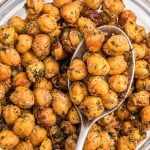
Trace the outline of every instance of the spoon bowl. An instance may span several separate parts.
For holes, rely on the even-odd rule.
[[[112,109],[110,110],[105,110],[103,114],[96,118],[89,120],[88,119],[88,118],[84,116],[76,104],[75,107],[80,117],[81,123],[81,127],[79,137],[77,143],[76,150],[82,150],[88,133],[90,129],[93,124],[107,115],[113,112],[119,108],[125,101],[125,100],[127,97],[133,82],[134,77],[135,65],[135,58],[133,48],[131,43],[127,35],[119,28],[115,26],[107,25],[97,28],[99,29],[105,33],[106,33],[106,38],[108,38],[113,35],[122,35],[126,38],[128,42],[130,47],[130,51],[128,52],[130,57],[130,64],[127,70],[128,76],[129,81],[127,89],[125,92],[121,93],[122,97],[118,105]],[[77,58],[82,59],[84,53],[87,51],[86,46],[84,42],[84,40],[83,39],[77,48],[73,56],[71,61]],[[71,82],[68,78],[68,88],[70,88]]]

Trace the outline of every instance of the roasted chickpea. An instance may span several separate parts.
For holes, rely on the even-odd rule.
[[[35,62],[27,66],[26,71],[27,74],[29,79],[31,80],[29,81],[35,82],[44,76],[44,64],[40,61],[36,62]]]
[[[139,79],[143,79],[147,78],[150,74],[149,65],[147,62],[148,61],[142,60],[138,60],[137,62],[136,60],[135,69],[135,78]]]
[[[141,116],[142,122],[149,122],[150,120],[150,105],[145,107],[144,107],[141,112]]]
[[[70,98],[73,103],[79,105],[82,101],[84,98],[84,97],[88,95],[87,88],[82,82],[74,82],[71,86],[69,90]]]
[[[0,84],[0,101],[5,97],[6,91],[5,87],[1,82]],[[1,105],[0,104],[0,106],[1,106]]]
[[[10,66],[0,63],[0,80],[4,81],[10,78],[12,73]]]
[[[148,77],[149,78],[142,79],[138,79],[136,82],[136,89],[140,91],[141,90],[145,90],[149,91],[150,89],[150,78]]]
[[[65,141],[65,150],[71,150],[69,149],[74,150],[76,146],[77,136],[74,134],[68,137],[67,138]]]
[[[40,16],[37,21],[39,27],[42,32],[47,33],[54,31],[57,27],[57,24],[56,19],[49,14],[44,14]]]
[[[79,124],[80,123],[80,119],[77,111],[75,108],[76,107],[72,107],[69,111],[68,115],[69,121],[73,124]]]
[[[35,126],[33,130],[32,131],[32,132],[28,138],[34,147],[37,146],[39,146],[44,140],[47,136],[47,131],[43,128],[39,126]]]
[[[1,89],[2,91],[5,90],[3,91],[8,92],[10,89],[12,85],[12,82],[10,78],[8,80],[4,81],[0,81]],[[5,89],[2,90],[3,87]]]
[[[73,81],[76,80],[80,80],[84,79],[87,75],[87,71],[85,63],[80,59],[74,59],[71,63],[67,72],[68,78]]]
[[[104,45],[103,48],[104,52],[109,55],[114,56],[116,56],[121,55],[130,50],[130,47],[128,42],[124,35],[112,35],[107,41]]]
[[[20,108],[14,105],[6,105],[3,109],[3,116],[7,124],[11,125],[15,123],[15,122],[18,118],[19,117],[21,116],[21,110],[19,109]]]
[[[31,90],[25,87],[21,86],[17,87],[16,87],[15,91],[11,94],[10,99],[13,103],[21,108],[25,109],[30,108],[34,105],[34,96]]]
[[[89,93],[92,95],[98,96],[101,95],[101,96],[107,94],[108,92],[108,84],[104,79],[103,80],[101,76],[93,76],[89,78],[87,85]]]
[[[102,2],[102,0],[84,0],[85,5],[89,8],[95,10],[97,10],[100,6]]]
[[[90,54],[87,58],[87,68],[89,73],[93,75],[105,75],[109,73],[110,68],[108,63],[105,58],[100,55],[101,54],[94,53],[92,54]]]
[[[140,132],[138,128],[131,128],[131,129],[129,133],[129,138],[134,140],[135,141],[139,142],[141,138]]]
[[[98,121],[98,124],[101,125],[105,125],[110,124],[113,118],[113,114],[109,114],[111,115],[108,115]],[[104,103],[103,102],[103,104],[104,104]]]
[[[67,115],[68,112],[72,105],[72,104],[68,95],[63,93],[62,91],[54,89],[53,91],[52,89],[52,93],[51,91],[53,101],[52,102],[52,107],[54,111],[57,115],[62,116]]]
[[[109,77],[108,81],[109,85],[109,86],[113,91],[121,93],[119,92],[123,92],[127,89],[128,85],[128,78],[126,76],[122,75],[116,75]]]
[[[123,123],[123,131],[122,131],[125,135],[129,135],[128,134],[131,130],[133,127],[131,123],[132,122],[127,121]]]
[[[81,40],[81,36],[79,32],[75,29],[68,29],[64,31],[61,38],[62,39],[62,43],[63,47],[67,52],[72,53],[73,53],[79,44]]]
[[[148,61],[149,62],[150,62],[150,58],[149,60],[150,56],[150,47],[148,47],[145,43],[141,43],[143,44],[140,44],[144,50],[145,52],[145,57]]]
[[[26,25],[25,19],[24,21],[21,17],[15,16],[16,17],[12,17],[8,22],[8,25],[14,28],[17,33],[22,33]]]
[[[13,27],[5,26],[1,26],[0,29],[1,34],[0,35],[0,41],[1,43],[6,45],[10,45],[14,44],[15,40],[17,36],[14,28]]]
[[[92,96],[88,96],[84,98],[83,102],[81,102],[80,106],[79,106],[84,115],[88,117],[89,120],[97,117],[101,115],[104,111],[104,109],[101,98],[99,97]]]
[[[60,8],[65,5],[72,2],[72,0],[54,0],[54,2],[53,2],[56,7]]]
[[[42,143],[40,147],[40,150],[52,150],[52,143],[50,139],[48,138],[46,138]]]
[[[6,50],[2,51],[1,49],[0,54],[0,62],[1,62],[8,65],[13,66],[19,66],[21,62],[21,60],[20,56],[17,51],[13,48],[9,47],[11,48],[3,48]]]
[[[25,112],[21,117],[17,119],[13,127],[13,130],[16,135],[23,137],[28,137],[31,133],[33,129],[35,124],[35,120],[34,115]]]
[[[44,61],[44,65],[45,77],[47,78],[51,78],[58,74],[59,72],[59,66],[58,62],[51,57],[47,57]]]
[[[26,34],[21,34],[17,37],[16,46],[16,50],[20,53],[25,53],[31,49],[32,43],[32,37]]]
[[[127,62],[125,60],[123,55],[121,55],[119,56],[109,57],[107,60],[110,67],[110,69],[109,74],[112,75],[120,74],[124,72],[127,68]]]
[[[25,141],[27,142],[20,142],[15,148],[15,150],[33,150],[33,147],[30,141]]]
[[[12,149],[19,143],[19,139],[18,138],[12,131],[8,130],[2,130],[0,133],[0,147],[4,149]]]
[[[131,112],[137,112],[138,108],[138,107],[134,105],[133,101],[129,98],[128,102],[127,103],[127,109]]]
[[[108,93],[107,93],[103,95],[102,96],[102,100],[103,104],[106,109],[111,109],[118,105],[119,101],[118,99],[118,95],[114,92],[111,90],[109,90]]]
[[[37,118],[40,125],[44,127],[48,127],[54,125],[56,122],[56,116],[52,109],[53,108],[48,108],[50,107],[43,109],[42,108],[39,112],[38,110]]]
[[[50,49],[51,43],[49,36],[45,34],[40,34],[36,35],[33,41],[32,48],[33,52],[37,58],[39,58],[41,60],[45,59],[50,53]]]
[[[38,89],[40,88],[34,90],[35,103],[39,106],[42,107],[46,107],[50,105],[51,103],[52,97],[49,91],[44,89]]]

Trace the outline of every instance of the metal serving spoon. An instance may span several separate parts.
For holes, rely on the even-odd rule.
[[[113,112],[121,106],[124,102],[129,92],[133,81],[135,68],[135,58],[133,50],[132,45],[127,35],[119,28],[115,26],[106,25],[98,28],[99,29],[107,34],[106,38],[108,38],[112,35],[124,35],[128,42],[130,46],[130,53],[129,51],[130,59],[130,65],[128,69],[128,74],[129,82],[128,87],[126,91],[122,93],[123,95],[123,97],[118,105],[114,108],[110,110],[105,110],[103,114],[96,118],[91,120],[89,120],[83,115],[78,107],[78,106],[75,105],[75,109],[76,108],[81,120],[81,127],[79,137],[77,143],[76,150],[82,150],[85,141],[88,133],[92,125],[100,119],[101,119],[107,115]],[[84,52],[86,52],[86,47],[84,43],[84,41],[83,39],[77,48],[72,58],[72,60],[76,58],[82,59]],[[68,88],[70,88],[71,82],[68,78]]]

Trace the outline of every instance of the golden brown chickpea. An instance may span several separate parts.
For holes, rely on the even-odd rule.
[[[3,48],[6,49],[2,51],[1,49],[0,54],[0,62],[1,62],[8,65],[13,66],[19,66],[21,62],[21,59],[19,54],[15,49],[10,47],[11,48],[5,48],[7,49]]]
[[[0,133],[0,147],[4,149],[12,149],[19,143],[19,139],[18,138],[12,131],[8,130],[2,130]]]
[[[32,132],[28,138],[29,139],[33,146],[34,147],[39,146],[44,140],[47,136],[47,131],[43,128],[39,126],[35,126],[33,130],[32,131]]]
[[[32,9],[26,9],[26,15],[27,13],[26,18],[26,20],[29,21],[35,20],[39,18],[38,17],[40,16],[40,13],[34,13],[34,10]]]
[[[101,125],[105,125],[110,124],[113,118],[113,115],[115,114],[112,114],[108,115],[98,121],[98,124]],[[104,103],[103,102],[103,104],[104,104]]]
[[[104,0],[102,4],[103,10],[106,14],[112,18],[114,18],[120,14],[124,9],[125,6],[124,5],[122,1],[120,0],[105,0],[105,2]]]
[[[133,127],[131,123],[132,122],[127,121],[123,123],[123,131],[122,131],[125,135],[129,135],[127,134],[130,133],[130,132]]]
[[[6,91],[5,87],[1,82],[0,84],[0,101],[5,97]],[[0,104],[0,106],[1,106],[1,105]],[[0,114],[0,116],[1,116],[1,115]]]
[[[26,71],[27,74],[29,79],[31,80],[29,81],[36,82],[37,81],[44,76],[44,66],[43,62],[39,61],[37,62],[35,62],[27,66]]]
[[[23,67],[27,68],[27,66],[31,64],[39,61],[36,57],[36,56],[29,52],[26,52],[28,53],[24,53],[22,56],[22,59],[21,59]]]
[[[56,118],[57,120],[55,113],[54,114],[53,109],[48,107],[49,108],[41,109],[42,110],[38,111],[37,118],[40,125],[44,127],[48,127],[54,125],[56,122]]]
[[[149,92],[145,91],[139,91],[139,92],[132,94],[131,99],[133,102],[135,106],[139,106],[142,107],[146,106],[150,104],[150,96]]]
[[[143,44],[140,44],[144,50],[145,52],[145,59],[146,57],[149,62],[150,62],[150,58],[149,60],[150,56],[150,47],[148,47],[145,43],[141,43]]]
[[[54,89],[53,91],[52,89],[52,93],[51,91],[53,101],[52,102],[52,107],[55,113],[60,116],[63,116],[68,114],[68,112],[72,105],[71,101],[68,95],[63,93],[62,91]]]
[[[46,90],[51,91],[53,87],[52,88],[52,84],[51,81],[50,81],[43,77],[44,78],[39,79],[41,80],[36,81],[34,85],[34,89],[37,89],[38,88]]]
[[[44,4],[44,6],[42,12],[44,14],[49,14],[53,17],[58,20],[59,18],[60,20],[60,13],[58,8],[52,4],[51,3],[48,3]]]
[[[30,141],[25,141],[27,142],[20,142],[15,148],[15,150],[33,150],[33,147]]]
[[[40,16],[37,21],[39,27],[41,31],[45,33],[49,33],[53,31],[57,28],[57,24],[56,19],[49,14],[44,14]]]
[[[78,137],[74,134],[68,137],[67,138],[65,141],[65,150],[69,150],[72,149],[70,150],[75,150],[77,138]]]
[[[3,112],[3,116],[7,124],[11,125],[15,123],[15,122],[18,118],[19,117],[21,116],[21,112],[20,108],[14,105],[6,105],[5,107],[4,105]]]
[[[1,34],[0,35],[0,41],[2,44],[9,45],[13,45],[17,36],[17,35],[14,28],[13,27],[5,26],[1,26],[0,29]]]
[[[81,40],[81,36],[79,32],[75,29],[68,29],[64,31],[61,38],[63,47],[67,52],[72,53],[73,53],[79,44]]]
[[[105,58],[101,56],[101,55],[97,53],[92,53],[94,54],[90,54],[87,58],[87,68],[89,73],[93,75],[105,75],[109,73],[110,68],[108,63]]]
[[[103,48],[104,52],[108,55],[115,56],[121,55],[130,50],[130,47],[128,42],[124,35],[112,35],[107,41],[104,45]]]
[[[131,112],[137,112],[138,111],[138,107],[134,105],[133,101],[129,98],[128,102],[127,103],[127,109]]]
[[[148,43],[146,43],[149,48],[150,48],[150,33],[148,33],[147,40],[146,42]]]
[[[8,22],[8,26],[10,26],[14,28],[17,33],[22,33],[24,29],[26,24],[25,19],[24,21],[21,17],[15,16],[16,17],[12,17]]]
[[[73,81],[75,80],[79,80],[77,81],[84,79],[87,75],[87,71],[85,63],[80,59],[74,59],[71,63],[67,72],[68,78]]]
[[[30,108],[34,105],[34,96],[31,90],[25,87],[21,86],[17,87],[16,87],[15,91],[11,94],[10,99],[13,103],[21,108],[25,109]]]
[[[139,142],[141,138],[140,132],[138,128],[131,128],[130,132],[129,133],[129,138],[136,142]]]
[[[54,5],[59,8],[60,8],[65,5],[72,2],[72,0],[54,0]]]
[[[32,37],[26,34],[21,34],[17,37],[16,44],[16,50],[20,53],[25,53],[31,49],[32,43]]]
[[[73,124],[79,124],[80,123],[80,119],[77,111],[75,108],[76,107],[72,107],[69,111],[68,115],[69,121]]]
[[[142,122],[149,122],[150,120],[150,105],[145,107],[144,107],[141,112],[141,116]]]
[[[100,6],[102,2],[102,0],[84,0],[85,5],[89,8],[95,10],[97,10]]]
[[[34,115],[25,112],[20,118],[18,118],[13,127],[13,130],[16,135],[23,137],[28,137],[31,133],[35,125],[35,120]]]
[[[42,143],[40,147],[40,150],[52,150],[52,143],[50,139],[48,138],[46,138]]]
[[[80,108],[84,115],[88,117],[89,120],[97,117],[101,115],[104,111],[104,109],[101,98],[99,97],[92,96],[88,96],[84,98],[83,102],[81,102],[80,107]]]
[[[127,89],[128,85],[128,78],[126,76],[122,75],[116,75],[109,77],[108,81],[109,85],[109,86],[113,91],[118,92],[118,93],[123,92]]]
[[[49,91],[44,89],[38,89],[40,88],[34,90],[35,103],[39,106],[42,107],[48,107],[51,103],[52,97]]]
[[[59,72],[59,66],[58,62],[51,57],[47,57],[44,61],[44,65],[45,69],[44,67],[45,75],[46,78],[51,78],[58,74]]]
[[[10,78],[12,73],[10,66],[0,63],[0,80],[4,81]]]
[[[88,95],[87,87],[81,82],[74,82],[70,87],[69,92],[71,101],[75,104],[78,105],[81,103],[84,98],[84,97]]]
[[[101,96],[107,94],[108,92],[108,84],[104,79],[103,80],[101,76],[93,76],[89,78],[87,85],[89,93],[92,95],[98,96],[101,95]]]
[[[139,79],[143,79],[147,78],[150,74],[149,65],[147,62],[148,61],[142,60],[138,60],[137,62],[136,60],[135,69],[135,78]]]
[[[145,90],[149,91],[150,89],[150,77],[143,79],[138,79],[136,82],[136,88],[139,92],[141,90]]]
[[[127,68],[127,62],[125,60],[123,55],[118,56],[110,57],[109,56],[108,60],[107,60],[110,67],[110,71],[109,74],[112,75],[120,74],[124,72]]]
[[[12,82],[10,78],[8,80],[4,81],[2,81],[0,80],[1,89],[2,91],[5,90],[3,91],[8,92],[10,89],[12,85]],[[3,89],[4,90],[2,90],[2,89]]]
[[[109,89],[108,93],[102,95],[102,100],[103,104],[106,109],[111,109],[118,105],[119,101],[118,99],[118,95],[116,93]]]
[[[51,43],[49,36],[45,34],[40,34],[36,35],[33,41],[32,48],[32,50],[36,57],[40,59],[41,60],[45,59],[50,53],[50,49]]]

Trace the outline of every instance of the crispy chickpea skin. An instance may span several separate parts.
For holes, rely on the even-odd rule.
[[[108,84],[104,79],[103,80],[101,76],[93,76],[89,78],[87,85],[89,93],[92,95],[98,96],[101,95],[101,96],[107,94],[108,92]]]
[[[79,80],[77,81],[82,80],[87,76],[87,71],[85,63],[80,59],[74,59],[71,63],[67,72],[68,78],[73,81],[75,80]]]
[[[40,59],[41,60],[45,59],[50,53],[50,49],[51,43],[49,36],[45,34],[40,34],[36,35],[33,41],[32,48],[32,50],[36,57]]]
[[[150,105],[145,107],[144,107],[141,112],[141,116],[142,122],[149,122],[150,120]]]
[[[104,52],[108,55],[115,56],[121,55],[130,50],[130,47],[128,42],[126,38],[124,37],[126,36],[120,35],[114,35],[110,37],[104,45],[103,48]]]
[[[68,115],[69,121],[73,124],[79,124],[80,123],[80,119],[77,111],[75,108],[76,107],[72,107],[69,111]]]
[[[47,136],[47,131],[43,128],[39,126],[35,126],[33,130],[32,131],[32,132],[28,138],[29,139],[33,146],[34,147],[39,146],[44,140]]]
[[[7,48],[5,49],[4,47],[5,51],[2,51],[1,49],[0,54],[0,62],[1,62],[10,66],[19,66],[21,62],[21,59],[19,54],[16,50],[16,49],[9,47],[11,48]]]
[[[60,8],[65,5],[72,2],[72,0],[54,0],[54,2],[53,2],[56,7]]]
[[[44,76],[44,66],[43,62],[39,61],[37,62],[35,62],[27,66],[26,71],[27,74],[29,79],[31,80],[29,81],[35,82]]]
[[[109,74],[112,75],[120,74],[124,72],[127,68],[127,62],[125,60],[123,55],[121,55],[119,56],[109,57],[107,60],[110,67],[110,69]]]
[[[109,85],[109,86],[113,91],[118,92],[118,93],[123,92],[127,89],[128,85],[128,78],[126,76],[122,75],[116,75],[109,77],[108,81]]]
[[[50,139],[48,138],[44,139],[44,140],[41,145],[40,148],[40,150],[52,150],[52,143]]]
[[[3,112],[3,116],[7,124],[11,125],[15,123],[15,122],[18,118],[19,117],[21,116],[21,112],[20,108],[14,105],[6,105],[5,107],[4,105]]]
[[[60,20],[60,13],[58,8],[52,4],[51,3],[48,3],[44,4],[44,6],[42,12],[44,14],[49,14],[53,17],[58,20],[59,18]]]
[[[1,34],[0,35],[0,41],[1,43],[6,45],[10,45],[14,44],[15,40],[17,36],[14,28],[13,27],[5,26],[1,26],[0,29]]]
[[[0,147],[4,149],[12,149],[19,143],[19,139],[18,138],[12,131],[8,130],[2,130],[0,133]]]
[[[15,91],[11,94],[10,99],[13,103],[21,108],[25,109],[30,108],[34,105],[34,96],[31,90],[25,87],[21,86],[17,87],[16,87]]]
[[[33,147],[30,141],[26,141],[24,142],[20,142],[15,148],[15,150],[33,150]]]
[[[12,17],[8,22],[8,26],[10,26],[14,28],[17,33],[22,33],[24,29],[26,24],[25,19],[24,21],[21,17],[15,16],[16,17]]]
[[[147,61],[143,60],[138,60],[137,62],[136,60],[135,67],[135,78],[139,79],[143,79],[147,78],[150,74],[149,65]]]
[[[25,53],[31,49],[32,43],[32,37],[26,34],[21,34],[17,37],[16,42],[16,50],[20,53]]]
[[[97,117],[101,115],[104,111],[104,107],[102,103],[102,101],[100,97],[90,96],[88,96],[84,98],[83,103],[82,101],[79,107],[83,113],[89,120]]]
[[[149,91],[150,89],[150,77],[144,79],[140,79],[136,80],[136,88],[139,92],[141,90],[145,90]]]
[[[89,73],[93,75],[105,75],[109,73],[110,67],[106,59],[99,54],[95,53],[94,54],[90,54],[87,58],[87,68]]]
[[[51,103],[52,97],[49,91],[44,89],[38,89],[40,88],[34,90],[35,103],[39,106],[42,107],[48,107]]]
[[[81,82],[74,82],[70,87],[69,92],[71,101],[75,104],[79,105],[81,103],[84,98],[84,97],[88,95],[87,87]]]
[[[132,94],[131,99],[133,102],[135,106],[139,106],[142,107],[146,106],[150,104],[150,96],[149,92],[145,91],[139,91],[139,92]]]
[[[64,31],[61,38],[63,47],[66,51],[70,53],[74,52],[77,47],[79,44],[81,40],[81,34],[75,29],[68,29]]]
[[[68,137],[67,138],[65,142],[65,150],[71,150],[69,149],[74,150],[76,146],[77,136],[74,134]]]
[[[52,107],[55,113],[60,116],[63,116],[68,114],[68,112],[72,105],[71,101],[68,95],[63,93],[62,91],[58,90],[54,89],[56,90],[52,90],[51,95],[52,93],[52,100],[53,98],[52,103]]]
[[[47,78],[51,78],[58,74],[59,72],[59,66],[58,62],[51,57],[47,57],[44,61],[44,65],[45,77]]]
[[[16,135],[23,137],[28,137],[31,133],[35,125],[35,120],[34,115],[30,114],[31,113],[24,112],[21,117],[17,119],[13,127],[13,130]]]
[[[102,2],[102,0],[84,0],[85,5],[89,8],[95,10],[97,10],[100,6]]]
[[[57,24],[56,19],[49,14],[44,14],[42,15],[38,18],[37,23],[41,31],[45,33],[49,33],[53,31],[57,28]]]
[[[54,125],[56,122],[56,118],[57,120],[55,113],[54,113],[52,108],[47,107],[47,108],[39,110],[37,114],[38,123],[42,126],[44,127],[48,127]]]
[[[10,78],[12,73],[10,66],[0,63],[0,80],[4,81]]]

